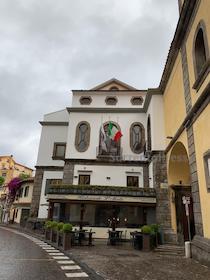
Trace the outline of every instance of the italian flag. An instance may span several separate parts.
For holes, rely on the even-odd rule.
[[[115,125],[111,122],[109,122],[108,129],[108,135],[113,141],[117,142],[122,136],[122,135],[121,131],[117,129]]]

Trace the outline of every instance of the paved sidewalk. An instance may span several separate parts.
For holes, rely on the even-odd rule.
[[[95,246],[89,247],[90,246],[74,247],[66,253],[79,263],[83,268],[94,272],[98,275],[107,280],[181,280],[210,280],[210,268],[204,266],[192,259],[186,259],[181,256],[162,255],[154,252],[146,253],[139,251],[133,249],[129,243],[115,247],[106,245],[106,242],[99,242],[95,241]],[[42,235],[30,233],[40,238]],[[18,230],[24,232],[23,228]],[[13,226],[12,228],[18,228]]]
[[[128,245],[127,247],[123,246],[112,247],[105,244],[97,244],[96,246],[90,247],[75,247],[71,249],[71,253],[81,261],[86,263],[89,267],[93,269],[103,277],[108,280],[156,280],[196,280],[206,280],[210,279],[210,268],[202,265],[194,260],[179,256],[169,256],[167,255],[163,256],[155,252],[147,253],[135,250]]]

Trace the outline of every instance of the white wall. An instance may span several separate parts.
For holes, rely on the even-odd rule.
[[[46,199],[45,193],[46,181],[48,179],[62,179],[63,177],[63,171],[44,171],[42,183],[42,187],[41,192],[40,202],[39,209],[38,218],[43,218],[43,219],[47,218],[48,214],[48,203]]]
[[[66,154],[66,158],[96,159],[96,149],[99,145],[99,136],[100,128],[102,124],[108,121],[112,121],[118,123],[121,129],[123,135],[121,138],[121,145],[125,159],[135,160],[139,160],[140,156],[132,152],[130,148],[130,126],[135,122],[139,122],[143,124],[146,129],[146,114],[142,113],[85,113],[70,112],[70,117],[68,135],[68,140]],[[88,150],[85,152],[78,152],[75,147],[75,138],[76,128],[79,122],[86,121],[90,124],[91,129],[90,140],[90,144]]]
[[[52,160],[54,145],[55,142],[65,142],[67,141],[67,137],[68,127],[66,126],[43,126],[42,129],[40,142],[39,147],[37,163],[36,165],[41,166],[62,166],[64,165],[64,161],[60,160]]]
[[[146,95],[146,92],[140,91],[142,92],[132,92],[114,91],[106,92],[101,91],[97,92],[74,92],[73,95],[72,106],[75,107],[87,107],[94,108],[92,107],[103,108],[143,108],[144,103]],[[79,101],[81,96],[91,96],[93,102],[89,105],[81,105]],[[143,97],[144,101],[143,101],[142,105],[132,105],[130,101],[133,96],[139,96]],[[108,105],[104,102],[107,96],[116,96],[118,101],[116,105]]]
[[[165,142],[165,137],[164,118],[163,103],[163,99],[162,95],[153,95],[147,112],[147,116],[150,115],[151,125],[151,136],[152,146],[152,150],[165,150],[166,147]]]
[[[49,121],[54,122],[52,121],[63,122],[68,122],[69,117],[67,109],[65,109],[58,111],[49,113],[44,115],[44,121]]]
[[[51,126],[44,125],[42,128],[41,136],[39,146],[38,156],[36,165],[41,166],[63,166],[64,162],[60,160],[52,160],[54,145],[55,142],[65,142],[67,141],[67,137],[68,127],[66,126],[57,126],[55,125]],[[51,122],[68,122],[69,120],[69,115],[66,109],[63,110],[51,113],[44,115],[44,121]]]
[[[139,176],[139,187],[143,187],[143,169],[142,167],[120,166],[114,166],[87,165],[75,165],[74,174],[74,179],[73,184],[78,185],[79,174],[85,174],[90,175],[91,180],[90,183],[91,185],[118,186],[127,186],[127,176]],[[78,178],[75,178],[75,176],[78,176]],[[111,177],[108,180],[107,177]]]

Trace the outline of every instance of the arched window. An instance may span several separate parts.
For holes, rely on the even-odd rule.
[[[208,58],[209,53],[208,49],[208,45],[206,33],[205,23],[202,21],[201,21],[198,26],[195,34],[194,43],[193,53],[194,59],[195,76],[197,79],[203,68]]]
[[[109,122],[105,122],[107,123],[104,123],[100,130],[99,145],[98,156],[120,156],[121,154],[121,143],[120,138],[117,142],[111,139],[108,132]],[[120,129],[119,125],[113,122],[111,122],[115,128],[120,131]]]
[[[150,115],[148,116],[147,127],[147,150],[150,151],[151,151],[151,145],[152,147],[151,142],[151,126]]]
[[[88,122],[83,121],[78,124],[76,129],[75,144],[76,149],[80,152],[84,152],[88,149],[90,140],[90,126]]]
[[[143,125],[140,123],[133,123],[130,128],[130,145],[132,152],[139,154],[139,153],[143,152],[145,143],[145,131]]]
[[[206,54],[204,41],[203,34],[203,30],[200,28],[197,34],[195,44],[195,50],[196,68],[197,74],[198,76],[202,69],[202,68],[205,63],[207,58],[206,59]]]
[[[114,91],[118,91],[120,89],[116,86],[112,86],[111,88],[110,86],[110,90]]]

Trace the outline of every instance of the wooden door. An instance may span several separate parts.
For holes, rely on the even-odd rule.
[[[180,189],[175,191],[175,195],[176,213],[177,228],[178,242],[181,244],[185,243],[184,242],[189,240],[188,223],[187,217],[186,215],[185,206],[183,203],[183,196],[191,197],[190,198],[189,211],[190,231],[191,237],[192,239],[195,234],[194,218],[193,209],[193,204],[191,192],[190,190],[184,190]]]

